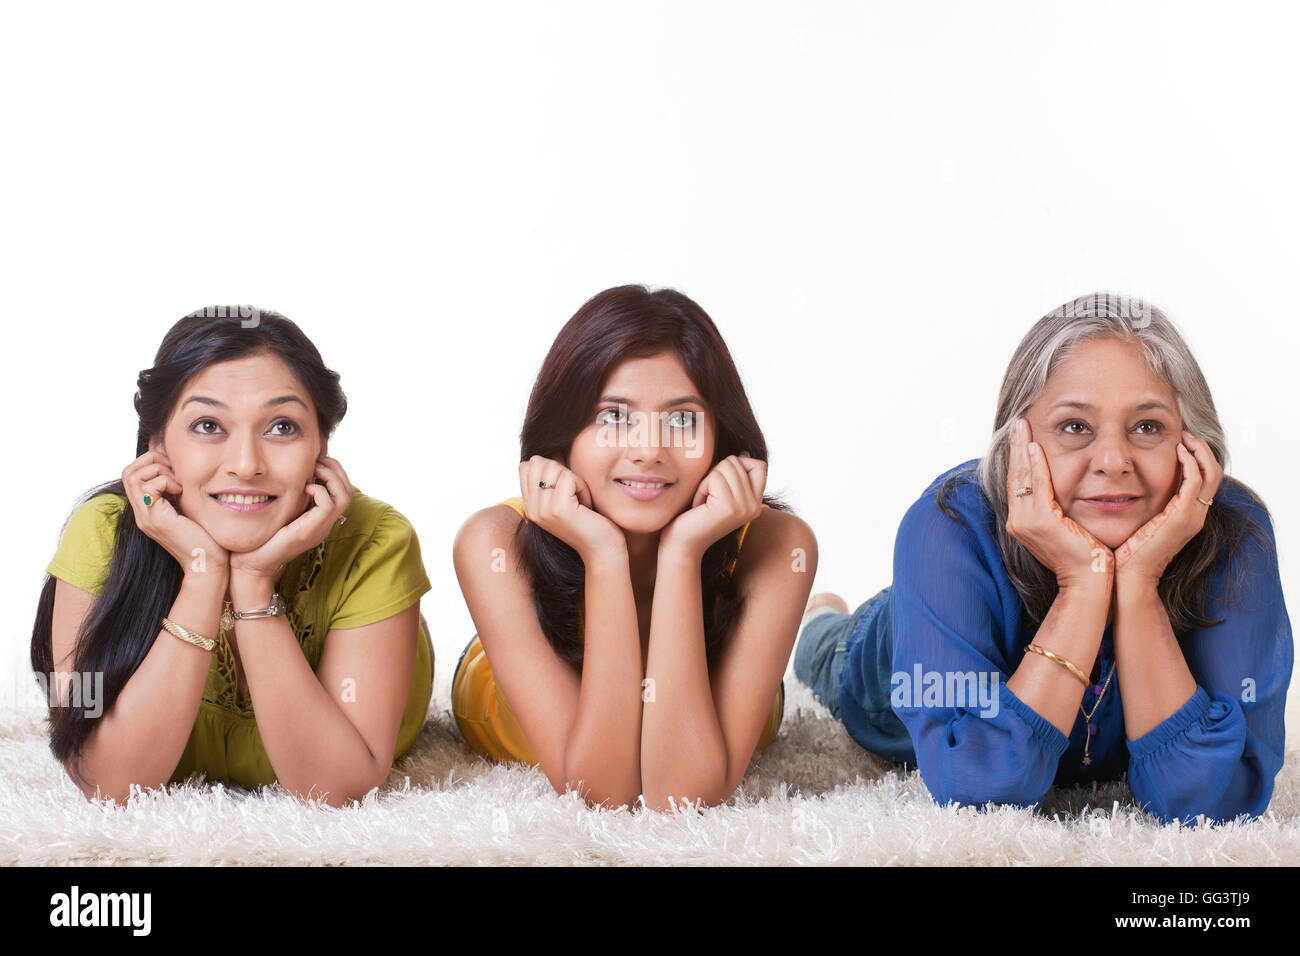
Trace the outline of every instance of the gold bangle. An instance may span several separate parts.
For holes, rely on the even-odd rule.
[[[214,650],[216,643],[213,639],[207,638],[195,632],[189,630],[164,617],[162,621],[162,627],[173,635],[182,640],[209,652]]]
[[[1034,643],[1030,643],[1026,648],[1026,652],[1034,652],[1062,665],[1086,687],[1091,685],[1090,681],[1074,664],[1053,652]]]

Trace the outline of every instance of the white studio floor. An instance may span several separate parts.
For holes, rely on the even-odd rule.
[[[1268,813],[1254,822],[1188,828],[1161,824],[1137,809],[1123,783],[1050,792],[1044,810],[945,808],[934,805],[917,773],[905,773],[863,752],[792,675],[787,676],[787,710],[779,737],[753,764],[740,792],[722,807],[673,814],[590,810],[574,795],[558,796],[538,770],[491,765],[462,744],[447,706],[444,673],[423,732],[413,751],[395,767],[385,786],[357,806],[341,809],[305,805],[276,788],[258,793],[193,783],[133,798],[126,807],[86,802],[47,751],[40,696],[33,689],[31,704],[0,711],[0,861],[7,865],[233,864],[258,865],[378,864],[891,865],[1268,865],[1300,863],[1300,753],[1292,741]]]

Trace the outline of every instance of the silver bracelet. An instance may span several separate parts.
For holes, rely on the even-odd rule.
[[[236,621],[241,620],[259,619],[285,615],[287,610],[285,602],[279,592],[274,592],[272,602],[268,607],[245,611],[233,611],[231,604],[227,601],[221,617],[220,625],[223,630],[229,630],[233,628]]]

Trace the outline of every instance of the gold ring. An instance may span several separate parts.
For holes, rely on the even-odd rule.
[[[1021,488],[1015,489],[1013,493],[1015,497],[1022,497],[1032,495],[1032,487],[1023,487]]]
[[[1203,499],[1198,496],[1197,499],[1199,502],[1208,507],[1213,504],[1213,498],[1207,500]]]

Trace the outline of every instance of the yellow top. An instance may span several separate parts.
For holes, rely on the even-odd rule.
[[[536,766],[539,762],[503,693],[493,677],[490,665],[479,638],[475,636],[463,654],[453,679],[452,696],[452,709],[463,738],[479,753],[499,762],[518,761]],[[764,749],[776,735],[783,717],[784,689],[782,685],[758,742],[756,750]],[[500,503],[514,509],[521,517],[525,517],[523,498],[513,498]],[[739,543],[743,543],[749,524],[741,528]],[[729,572],[734,570],[734,561]]]
[[[355,628],[380,621],[409,607],[430,589],[415,532],[405,517],[385,503],[356,491],[345,513],[347,521],[334,524],[323,542],[288,563],[276,588],[286,603],[288,620],[313,671],[318,667],[326,635],[333,628]],[[220,630],[193,730],[171,781],[179,783],[198,770],[210,779],[252,788],[277,782],[262,743],[249,696],[238,694],[234,651]],[[66,524],[57,552],[47,568],[48,573],[96,596],[107,578],[119,518],[127,504],[121,495],[101,494],[80,505]],[[432,685],[428,645],[421,633],[413,677],[396,742],[394,760],[405,754],[414,742],[426,716]]]

